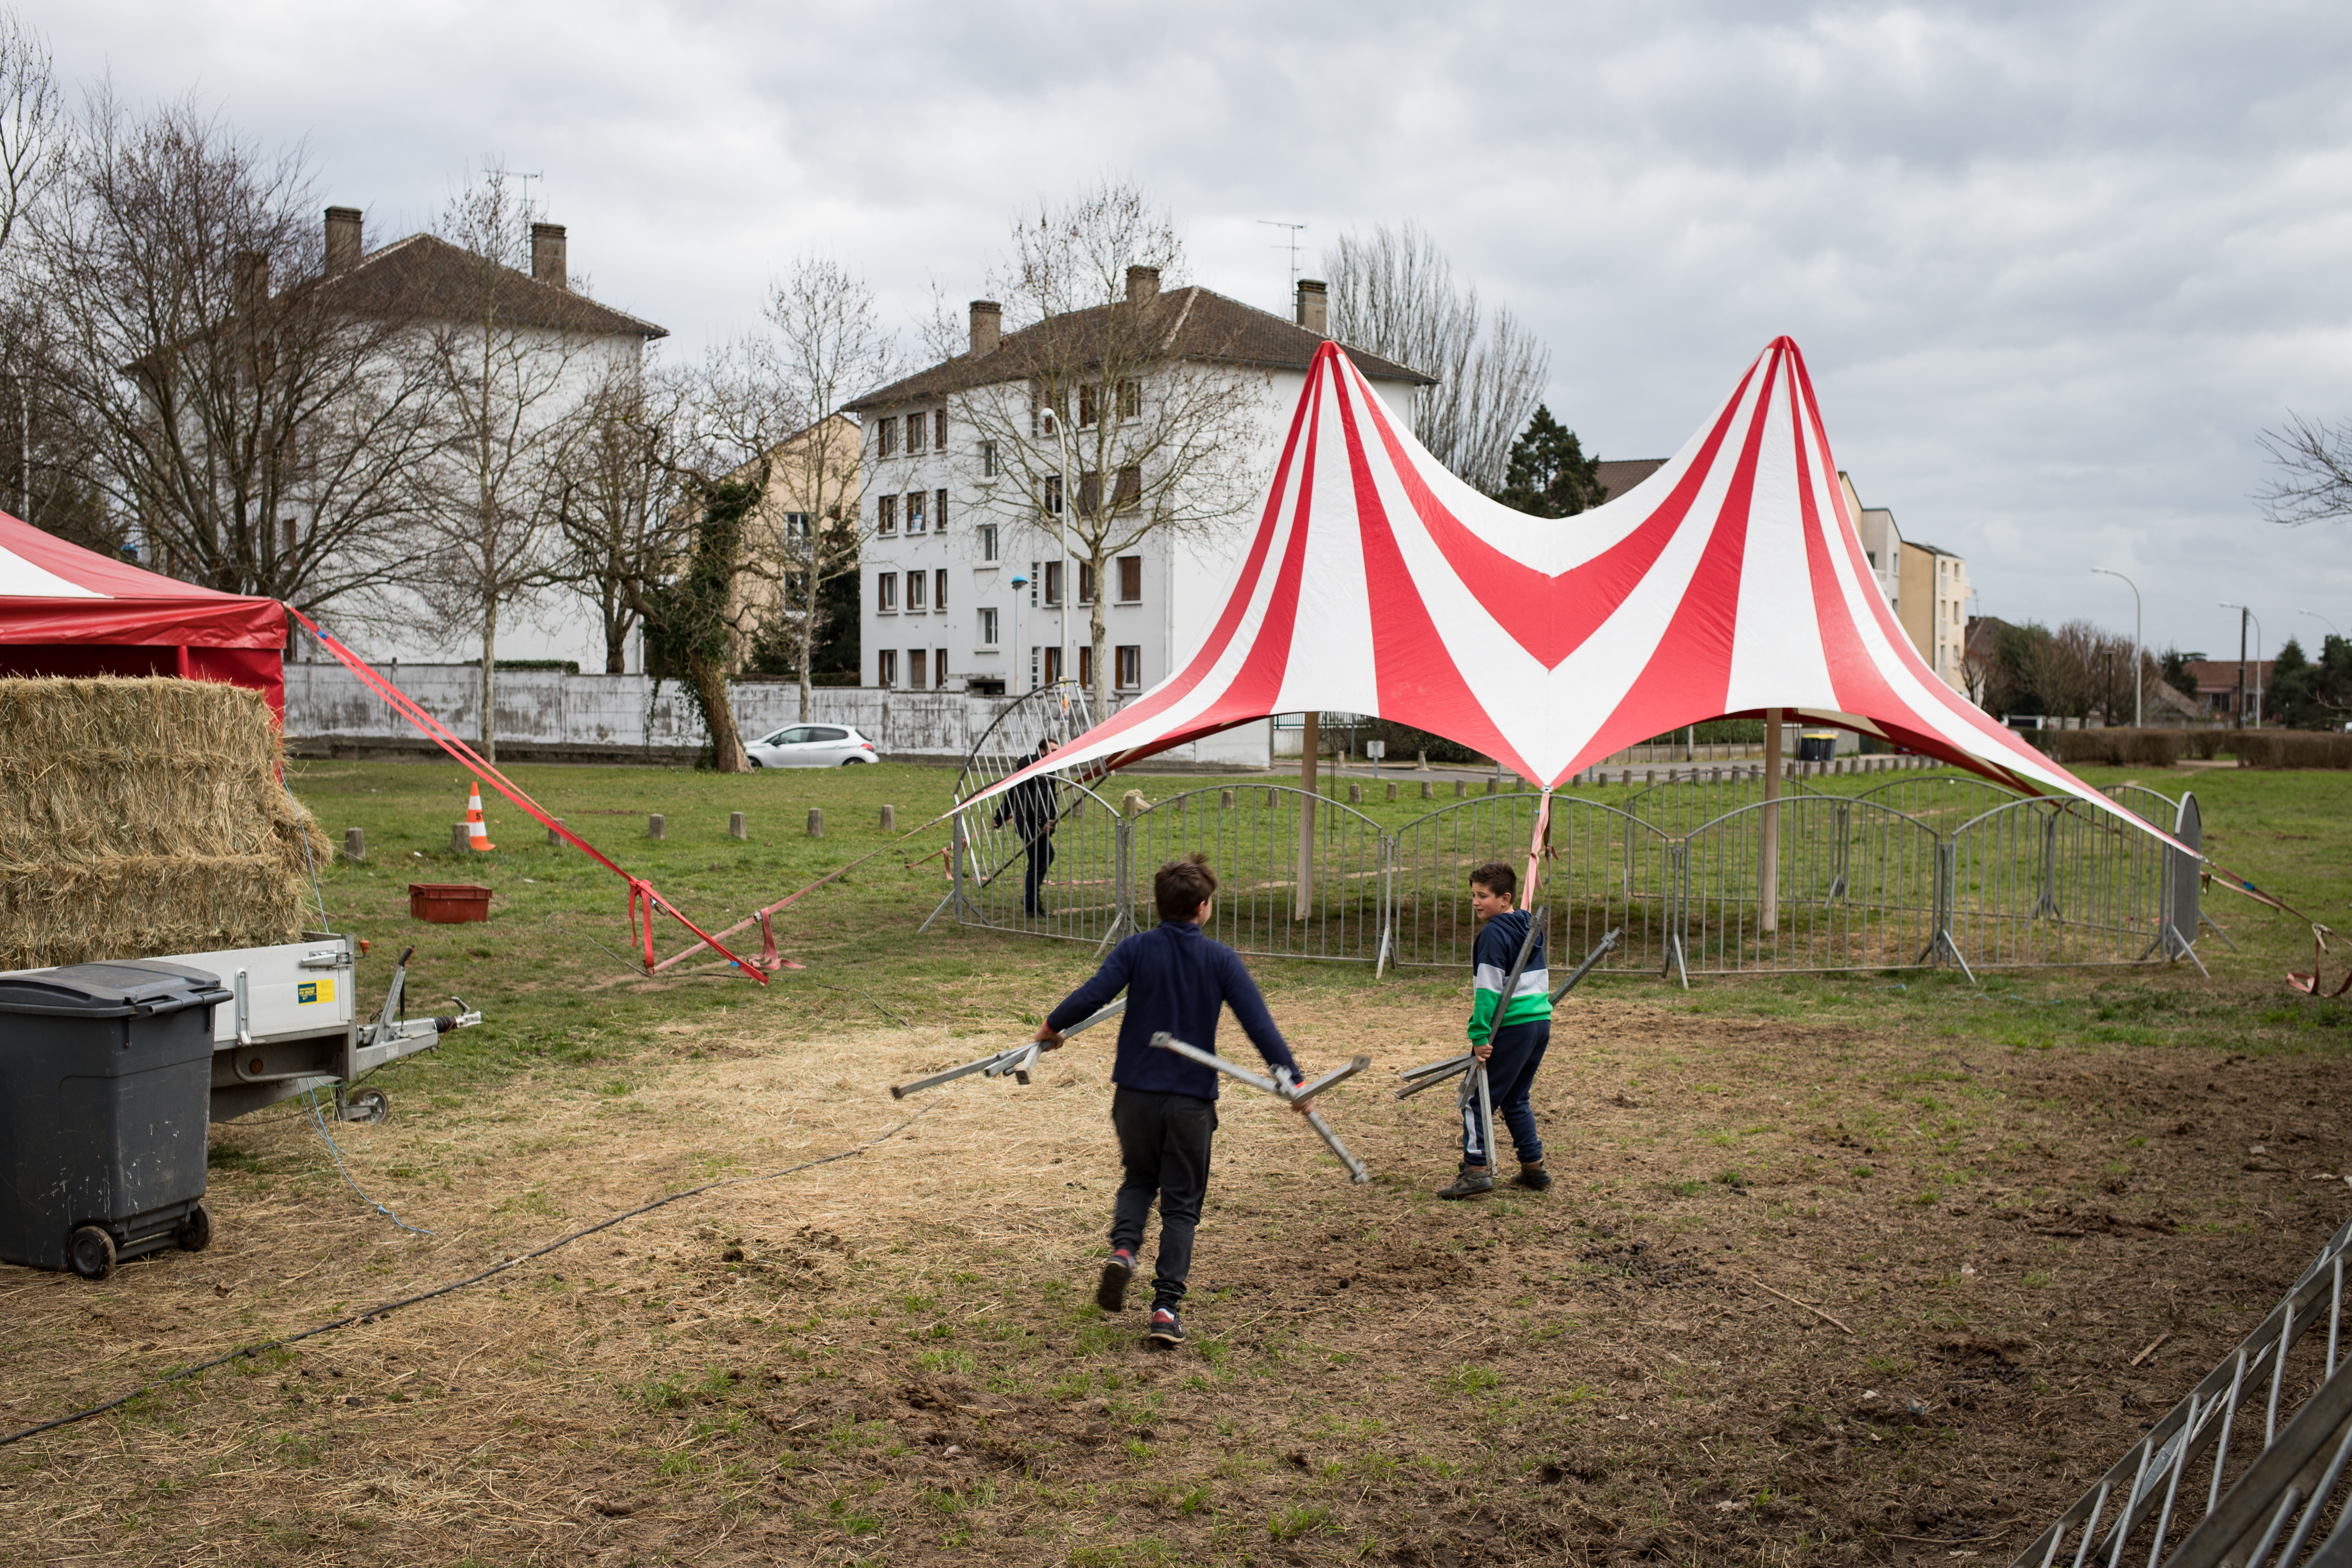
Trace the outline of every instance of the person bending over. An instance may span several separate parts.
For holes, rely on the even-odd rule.
[[[1109,1232],[1111,1252],[1101,1268],[1096,1300],[1107,1311],[1123,1308],[1150,1208],[1157,1199],[1161,1223],[1147,1341],[1171,1347],[1186,1339],[1180,1316],[1209,1176],[1220,1076],[1213,1069],[1150,1044],[1159,1031],[1213,1053],[1221,1010],[1229,1005],[1264,1060],[1297,1077],[1297,1065],[1247,971],[1233,950],[1203,934],[1218,882],[1202,855],[1160,867],[1152,882],[1160,923],[1121,942],[1095,975],[1052,1010],[1035,1037],[1050,1047],[1061,1044],[1061,1032],[1127,992],[1113,1068],[1112,1118],[1124,1165]],[[1311,1100],[1292,1107],[1305,1113]]]
[[[1508,863],[1492,862],[1475,868],[1470,876],[1473,913],[1482,924],[1474,946],[1474,1003],[1467,1031],[1475,1056],[1486,1066],[1492,1110],[1511,1136],[1521,1165],[1516,1184],[1538,1192],[1549,1188],[1552,1178],[1544,1167],[1544,1150],[1532,1112],[1529,1094],[1549,1039],[1550,1000],[1543,935],[1539,931],[1510,998],[1501,994],[1528,929],[1529,914],[1516,908],[1517,874]],[[1464,1199],[1493,1191],[1495,1129],[1480,1126],[1480,1110],[1474,1085],[1465,1082],[1462,1158],[1456,1179],[1435,1194],[1444,1199]]]

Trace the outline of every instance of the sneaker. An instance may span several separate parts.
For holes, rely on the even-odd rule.
[[[1453,1184],[1436,1190],[1435,1195],[1442,1199],[1457,1200],[1491,1193],[1494,1186],[1493,1178],[1486,1167],[1464,1163]]]
[[[1186,1336],[1177,1313],[1171,1307],[1159,1306],[1154,1308],[1146,1338],[1148,1342],[1172,1347],[1185,1343]]]
[[[1133,1272],[1133,1256],[1128,1248],[1118,1248],[1104,1262],[1096,1294],[1097,1305],[1104,1310],[1116,1312],[1123,1309],[1127,1289]]]
[[[1554,1180],[1541,1161],[1522,1165],[1514,1180],[1517,1185],[1538,1192],[1549,1191]]]

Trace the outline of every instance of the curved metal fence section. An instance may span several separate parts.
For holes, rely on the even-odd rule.
[[[2352,1562],[2352,1377],[2344,1336],[2346,1257],[2352,1245],[2352,1221],[2336,1232],[2268,1317],[2013,1561],[2012,1568],[2291,1568]]]
[[[1707,824],[1680,842],[1679,937],[1686,968],[1693,973],[1725,973],[1906,967],[1935,961],[1937,836],[1923,824],[1877,799],[1809,795],[1749,805]],[[1769,888],[1764,874],[1769,863],[1775,874]]]
[[[1555,795],[1546,854],[1547,936],[1554,963],[1572,963],[1613,928],[1622,933],[1604,969],[1687,975],[1954,967],[1972,976],[1982,969],[2189,961],[2205,921],[2197,907],[2197,861],[2079,802],[2021,797],[1969,776],[1901,777],[1853,795],[1790,782],[1790,792],[1766,802],[1759,780],[1733,770],[1636,794]],[[1162,863],[1198,852],[1221,879],[1213,935],[1248,954],[1424,966],[1466,965],[1475,937],[1467,876],[1484,861],[1523,865],[1541,799],[1532,791],[1470,796],[1392,826],[1329,796],[1263,782],[1197,787],[1150,805],[1129,791],[1129,817],[1085,786],[1056,780],[1042,855],[1005,797],[958,817],[953,901],[962,922],[1096,942],[1155,923],[1150,875]],[[2127,784],[2110,797],[2173,831],[2197,831],[2196,802]],[[1085,710],[1055,705],[1023,722],[1034,728]],[[1034,744],[1024,727],[1003,749],[1013,763]],[[984,778],[989,765],[977,757],[966,778]]]
[[[1293,787],[1258,784],[1195,789],[1150,805],[1128,821],[1131,876],[1130,917],[1138,930],[1158,923],[1151,880],[1159,867],[1196,853],[1204,857],[1220,880],[1209,934],[1247,954],[1381,963],[1392,941],[1390,841],[1376,820],[1347,805]]]

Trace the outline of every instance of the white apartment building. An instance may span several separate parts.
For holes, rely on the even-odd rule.
[[[1135,551],[1115,557],[1101,584],[1046,523],[1062,500],[1057,485],[1042,508],[1010,496],[1003,466],[955,414],[962,394],[1018,383],[1022,333],[1003,335],[998,304],[972,301],[970,350],[851,404],[865,422],[860,510],[867,536],[860,569],[862,685],[1015,695],[1067,676],[1091,687],[1091,605],[1096,594],[1104,595],[1113,699],[1140,693],[1190,659],[1223,607],[1256,517],[1246,508],[1207,534],[1151,533]],[[1293,321],[1198,287],[1161,291],[1156,271],[1136,267],[1129,274],[1129,306],[1165,311],[1181,342],[1215,345],[1197,360],[1263,384],[1252,468],[1259,490],[1271,475],[1314,353],[1326,339],[1326,286],[1311,279],[1299,283]],[[1349,352],[1399,421],[1410,428],[1413,391],[1433,378],[1358,351]],[[1270,726],[1260,722],[1174,752],[1180,760],[1263,763],[1270,757]],[[1148,384],[1121,398],[1151,396]]]

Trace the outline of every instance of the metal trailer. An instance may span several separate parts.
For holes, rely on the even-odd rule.
[[[481,1015],[453,995],[455,1013],[404,1018],[407,949],[396,964],[383,1004],[372,1022],[359,1023],[356,1008],[357,939],[348,934],[312,931],[298,942],[243,949],[168,955],[162,960],[215,973],[233,998],[215,1007],[209,1121],[226,1121],[309,1090],[331,1089],[339,1120],[381,1122],[390,1111],[382,1090],[354,1088],[368,1072],[437,1045],[442,1034],[481,1023]]]

